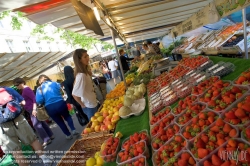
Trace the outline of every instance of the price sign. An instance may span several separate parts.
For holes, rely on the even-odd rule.
[[[216,64],[214,65],[207,70],[210,71],[219,66],[220,65]]]
[[[222,66],[217,69],[213,71],[214,74],[224,69],[226,67]]]

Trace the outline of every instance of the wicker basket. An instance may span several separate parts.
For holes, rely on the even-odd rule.
[[[75,142],[70,148],[57,165],[58,166],[85,166],[86,164],[86,160],[91,157],[95,157],[94,156],[97,151],[100,151],[102,143],[110,137],[114,136],[112,135],[114,134],[106,134],[108,135],[104,135],[88,138],[90,137],[83,138],[79,140],[75,141]]]

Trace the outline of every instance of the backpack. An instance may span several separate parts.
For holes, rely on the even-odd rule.
[[[18,102],[13,99],[12,95],[7,92],[5,88],[0,88],[0,124],[11,121],[15,124],[13,120],[17,117],[22,113],[22,111],[21,107]]]

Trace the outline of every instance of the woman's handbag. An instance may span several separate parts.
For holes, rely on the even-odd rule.
[[[37,108],[37,112],[36,116],[39,121],[47,121],[45,120],[49,119],[49,117],[45,108],[44,105],[39,106]],[[44,97],[41,87],[40,88],[41,92],[43,97]]]

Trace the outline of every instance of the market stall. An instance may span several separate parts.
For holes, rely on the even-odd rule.
[[[140,84],[134,87],[131,84],[133,79],[137,77],[135,73],[131,73],[127,75],[127,82],[130,87],[125,93],[122,83],[113,91],[112,95],[107,95],[108,99],[100,109],[98,114],[105,114],[120,115],[119,120],[114,120],[115,126],[110,126],[109,130],[104,128],[100,130],[92,127],[91,126],[95,120],[92,121],[83,132],[83,141],[87,139],[99,139],[105,135],[107,139],[104,144],[98,143],[99,148],[95,146],[95,151],[91,153],[93,158],[96,151],[99,152],[106,165],[110,166],[115,165],[124,165],[132,162],[139,163],[146,161],[148,165],[174,165],[175,162],[188,162],[203,165],[213,163],[214,158],[219,156],[218,151],[220,147],[232,147],[232,140],[234,145],[245,146],[239,151],[247,152],[250,146],[248,130],[243,129],[249,127],[249,112],[245,110],[245,115],[239,115],[235,112],[238,104],[248,100],[249,92],[249,78],[244,76],[245,80],[241,81],[239,76],[247,74],[250,67],[250,60],[215,57],[207,57],[199,56],[182,60],[174,69],[164,73],[148,82],[147,88],[147,92],[144,97],[146,102],[144,110],[137,117],[129,112],[128,115],[120,114],[122,105],[130,105],[134,102],[136,102],[139,97],[131,102],[125,98],[129,97],[131,90],[135,92],[135,88],[139,88]],[[245,162],[243,157],[237,162],[250,164],[249,157],[248,154]],[[227,105],[209,102],[213,97]],[[201,137],[208,138],[210,146],[205,148],[204,141]],[[224,93],[231,93],[232,99],[228,102]],[[219,88],[217,94],[208,90],[218,86]],[[174,100],[167,99],[175,93]],[[188,71],[181,67],[188,64]],[[212,137],[209,136],[211,129],[215,135]],[[215,134],[223,130],[221,137]],[[170,149],[166,149],[170,145],[175,145]],[[121,95],[126,95],[122,98],[116,98]],[[187,130],[191,127],[198,130]],[[229,66],[226,64],[233,64],[234,67]],[[156,97],[156,93],[163,97]],[[91,157],[92,163],[97,162],[97,158],[94,162]],[[165,93],[169,93],[168,96],[164,97]],[[111,152],[104,149],[113,149]],[[218,161],[223,164],[222,158]],[[188,160],[183,158],[186,158],[182,156],[188,156]],[[166,89],[171,88],[171,93]],[[172,75],[171,80],[167,76]],[[197,63],[186,63],[191,61]],[[201,122],[201,126],[196,124]],[[84,158],[88,163],[88,158]],[[113,112],[104,110],[113,110]],[[162,158],[164,153],[165,158]],[[200,142],[200,146],[197,142]]]

